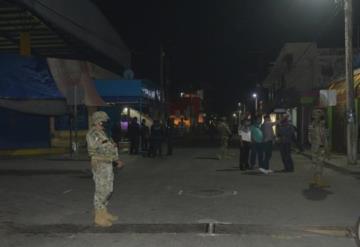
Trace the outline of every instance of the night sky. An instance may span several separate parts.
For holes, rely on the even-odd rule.
[[[202,88],[207,89],[208,107],[215,112],[232,111],[236,106],[236,102],[245,100],[258,83],[262,81],[269,70],[271,62],[275,60],[281,47],[287,42],[318,42],[320,47],[344,47],[344,23],[343,6],[334,0],[202,0],[145,1],[135,0],[127,1],[115,0],[95,1],[117,30],[133,53],[133,69],[137,78],[146,78],[159,82],[160,66],[160,46],[164,47],[166,54],[166,75],[170,84],[170,92],[175,93],[181,90],[188,90]],[[354,0],[354,26],[360,24],[360,3]]]

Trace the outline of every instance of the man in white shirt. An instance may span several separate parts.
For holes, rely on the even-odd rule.
[[[240,170],[244,170],[249,169],[249,155],[251,144],[251,132],[250,128],[251,122],[250,120],[246,119],[240,127],[238,133],[240,137],[240,153],[239,166]]]

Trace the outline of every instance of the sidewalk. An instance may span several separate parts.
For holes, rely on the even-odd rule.
[[[329,158],[330,159],[325,160],[325,165],[326,167],[343,174],[352,175],[359,175],[360,173],[360,160],[358,160],[357,165],[348,165],[347,162],[347,157],[344,153],[344,155],[340,154],[331,154]],[[311,159],[311,154],[310,150],[305,150],[302,154],[306,157],[310,159]]]
[[[12,157],[20,157],[39,156],[51,155],[62,154],[68,152],[68,148],[20,148],[18,149],[17,149],[0,150],[0,156],[1,158]]]
[[[111,201],[110,210],[121,217],[120,224],[195,224],[212,221],[236,224],[270,226],[302,226],[317,225],[342,227],[352,225],[358,215],[358,205],[360,197],[356,196],[357,180],[336,174],[330,176],[332,187],[331,191],[311,191],[308,187],[308,181],[311,176],[311,165],[304,156],[293,154],[296,165],[295,174],[278,173],[268,176],[251,172],[241,172],[238,167],[238,157],[221,161],[214,159],[218,149],[187,148],[175,150],[174,156],[152,159],[122,154],[121,158],[125,161],[126,167],[116,175],[114,187],[115,192]],[[92,225],[93,182],[87,157],[83,156],[76,160],[72,160],[67,156],[60,155],[47,158],[35,158],[2,160],[0,166],[0,191],[3,195],[0,205],[0,211],[5,212],[0,218],[0,222],[12,222],[17,225],[25,224],[35,228],[40,225],[54,225],[54,227],[65,224],[77,226]],[[279,153],[275,150],[271,166],[275,170],[283,169]],[[349,188],[354,191],[349,194]]]
[[[277,173],[267,176],[260,173],[239,170],[237,149],[230,150],[236,155],[230,159],[215,160],[218,149],[212,148],[179,148],[174,150],[174,155],[161,158],[145,158],[139,155],[120,154],[125,163],[125,168],[117,173],[114,185],[114,193],[108,209],[121,218],[112,227],[106,230],[93,227],[93,196],[94,186],[88,158],[85,153],[77,157],[66,155],[54,155],[50,157],[29,157],[2,159],[0,163],[0,192],[2,196],[0,203],[0,238],[8,240],[8,246],[95,246],[104,245],[104,241],[110,246],[163,246],[190,246],[183,239],[198,236],[212,236],[210,222],[217,237],[229,237],[229,241],[238,243],[243,238],[252,238],[243,246],[351,246],[350,232],[359,214],[360,196],[358,192],[359,179],[336,172],[327,173],[327,178],[332,187],[319,190],[310,188],[308,182],[312,175],[311,163],[305,156],[294,153],[295,173]],[[275,170],[281,170],[283,166],[278,151],[274,151],[270,167]],[[182,235],[178,245],[174,245],[169,241]],[[217,242],[214,246],[236,246]],[[155,238],[159,239],[154,245],[148,244]],[[278,243],[278,238],[285,239],[283,243]],[[258,244],[250,244],[256,240]],[[194,246],[209,246],[206,244]],[[90,241],[83,241],[83,237]]]

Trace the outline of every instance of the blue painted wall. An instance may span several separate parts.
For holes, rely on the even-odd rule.
[[[81,105],[81,106],[78,107],[77,128],[79,130],[87,130],[88,128],[88,112],[86,106]],[[70,128],[69,115],[61,115],[63,116],[59,116],[55,117],[55,130],[69,130]]]
[[[26,114],[11,110],[0,107],[0,114],[1,118],[0,123],[0,149],[30,148],[45,148],[50,146],[49,142],[50,138],[49,123],[49,118],[45,116]]]
[[[0,97],[14,99],[62,99],[64,98],[59,91],[53,78],[49,70],[46,58],[30,56],[21,56],[17,54],[0,54]]]

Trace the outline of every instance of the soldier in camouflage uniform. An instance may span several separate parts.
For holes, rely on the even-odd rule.
[[[226,117],[222,117],[220,122],[217,127],[217,128],[219,132],[221,141],[220,152],[217,156],[217,157],[220,161],[222,158],[227,158],[228,156],[228,149],[229,139],[232,133],[227,123],[226,122]]]
[[[312,160],[314,168],[313,180],[311,184],[318,187],[325,187],[327,186],[322,177],[323,177],[324,161],[327,157],[328,149],[328,142],[326,126],[325,125],[324,114],[323,110],[319,109],[315,109],[312,113],[312,121],[309,127],[309,141],[311,145]]]
[[[92,121],[93,125],[86,135],[87,144],[89,156],[91,157],[91,164],[94,182],[95,182],[94,204],[95,210],[95,225],[103,227],[108,227],[112,225],[112,221],[118,220],[118,217],[109,213],[107,210],[107,206],[113,190],[114,173],[113,172],[113,163],[120,168],[123,166],[123,162],[119,160],[117,147],[111,138],[107,135],[105,131],[109,118],[105,112],[97,111],[92,116]]]

